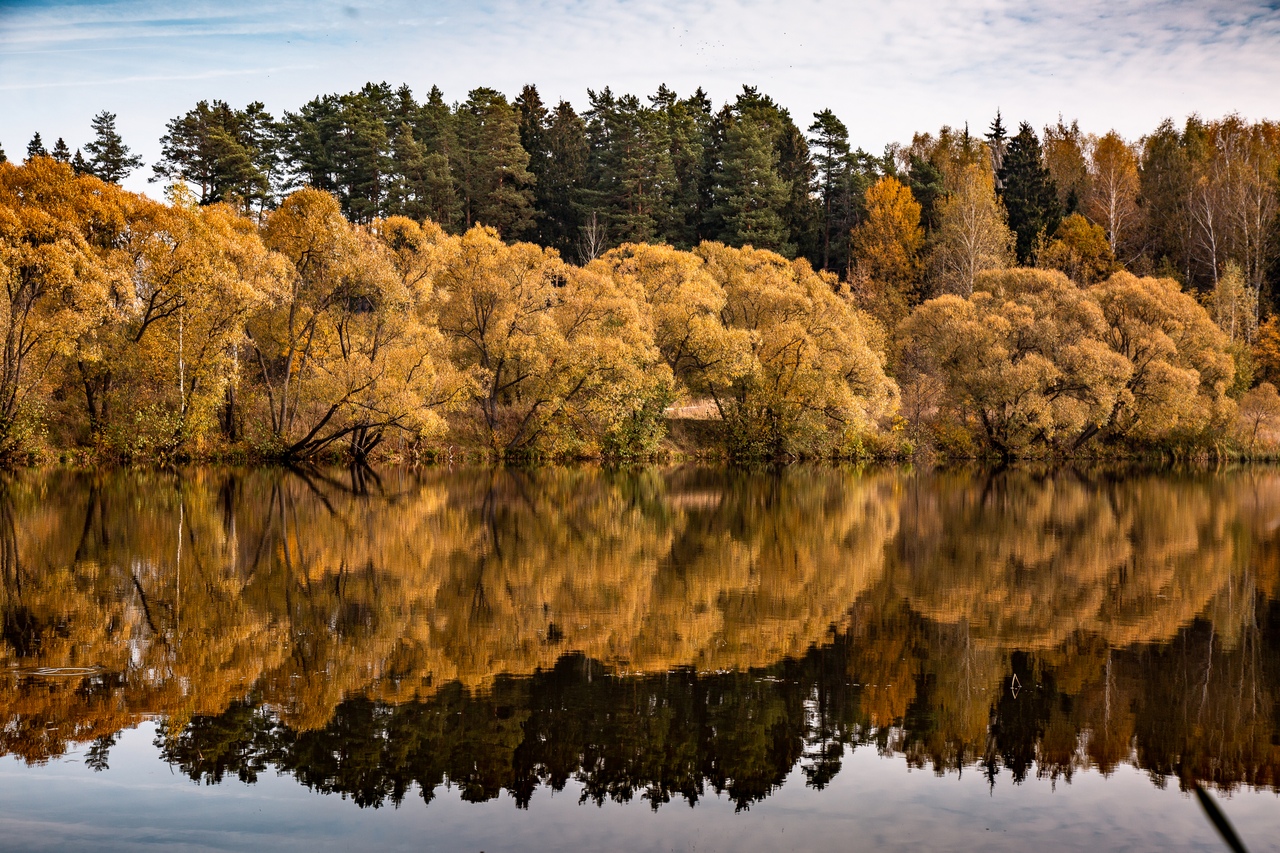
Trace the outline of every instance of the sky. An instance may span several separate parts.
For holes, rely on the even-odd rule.
[[[852,143],[873,152],[944,124],[984,131],[998,108],[1010,128],[1025,120],[1038,129],[1062,117],[1098,134],[1114,129],[1135,140],[1168,116],[1180,123],[1190,114],[1280,119],[1280,0],[956,0],[952,3],[891,0],[490,0],[468,2],[355,0],[175,2],[140,0],[0,0],[0,147],[18,159],[36,130],[49,147],[60,136],[74,149],[91,140],[90,117],[102,110],[112,111],[125,141],[150,164],[157,159],[165,123],[203,100],[221,99],[238,108],[258,99],[277,115],[324,93],[352,91],[368,81],[408,84],[421,99],[436,84],[450,101],[462,101],[473,87],[489,86],[514,97],[525,83],[536,83],[544,101],[588,106],[588,88],[649,95],[663,83],[684,96],[701,86],[717,105],[732,99],[745,83],[773,96],[804,129],[816,111],[829,107],[849,126]],[[127,179],[126,187],[158,194],[158,185],[146,183],[147,168]]]

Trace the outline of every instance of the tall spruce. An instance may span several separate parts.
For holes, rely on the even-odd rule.
[[[554,247],[567,257],[572,257],[577,249],[581,234],[582,223],[579,201],[587,174],[589,152],[585,123],[568,102],[562,100],[550,114],[543,129],[542,144],[546,157],[535,187],[538,210],[538,236],[543,245]]]
[[[659,220],[660,238],[673,246],[686,249],[696,246],[703,239],[703,225],[711,200],[707,156],[712,134],[712,104],[700,87],[688,98],[681,98],[667,86],[661,85],[656,93],[648,98],[655,113],[667,145],[673,182],[667,194],[669,201]]]
[[[738,116],[726,115],[721,167],[716,188],[716,210],[721,226],[720,240],[732,246],[752,245],[757,248],[770,249],[793,257],[795,252],[783,214],[791,189],[778,174],[778,155],[771,138],[772,130],[757,111]]]
[[[43,157],[48,156],[48,152],[44,145],[40,134],[37,130],[29,142],[26,149],[26,159],[30,160],[36,157]]]
[[[1008,223],[1016,238],[1015,249],[1019,263],[1028,264],[1032,261],[1037,240],[1046,239],[1053,234],[1062,218],[1062,211],[1056,187],[1045,164],[1039,140],[1030,124],[1021,122],[1018,134],[1010,139],[998,177],[1001,185],[1000,195],[1008,215]]]
[[[1002,187],[1000,176],[1003,167],[1003,162],[1006,150],[1008,135],[1002,120],[1001,112],[998,108],[996,115],[989,127],[988,133],[984,135],[987,141],[991,159],[990,166],[995,178],[997,192]]]
[[[653,242],[661,239],[662,228],[668,217],[676,181],[665,124],[659,112],[632,95],[616,96],[607,88],[599,92],[589,91],[591,107],[584,115],[590,155],[588,169],[588,189],[583,193],[582,214],[585,221],[593,212],[604,228],[610,245],[628,242]]]
[[[84,148],[88,155],[89,172],[109,183],[119,184],[128,174],[142,166],[143,162],[141,157],[130,153],[130,149],[124,143],[115,126],[116,115],[104,110],[96,115],[90,122],[95,134],[94,140],[86,144]]]
[[[521,145],[517,112],[500,92],[487,88],[478,88],[470,92],[467,100],[456,109],[456,128],[458,147],[452,163],[453,173],[461,207],[463,224],[468,227],[478,223],[496,228],[505,240],[521,238],[533,222],[533,186],[535,179],[528,169],[529,155]]]
[[[56,142],[54,147],[51,152],[51,156],[57,161],[63,163],[70,163],[71,159],[71,152],[63,138],[59,137]]]

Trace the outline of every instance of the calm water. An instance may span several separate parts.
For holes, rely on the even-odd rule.
[[[796,467],[772,475],[699,468],[403,471],[19,473],[0,481],[0,849],[599,850],[1068,849],[1225,850],[1187,788],[1203,781],[1253,850],[1275,849],[1280,818],[1280,470],[1198,474],[865,471]]]

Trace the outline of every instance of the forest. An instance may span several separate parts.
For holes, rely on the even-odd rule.
[[[489,457],[506,459],[627,458],[698,455],[742,459],[836,457],[1271,456],[1280,437],[1280,327],[1273,300],[1280,274],[1280,123],[1239,118],[1167,120],[1138,140],[1084,132],[1076,122],[1009,129],[999,112],[981,134],[945,126],[874,154],[851,149],[847,125],[825,109],[803,131],[784,107],[751,86],[717,109],[702,90],[683,98],[664,86],[647,98],[590,90],[588,110],[544,104],[533,85],[513,99],[484,87],[451,104],[436,87],[420,103],[408,88],[370,83],[355,93],[322,95],[277,119],[261,105],[202,101],[167,123],[150,179],[165,189],[165,204],[120,188],[120,181],[141,166],[103,111],[82,151],[32,138],[22,163],[0,162],[0,273],[6,292],[0,324],[0,455],[9,460],[121,460]]]

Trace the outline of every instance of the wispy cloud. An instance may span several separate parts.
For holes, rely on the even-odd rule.
[[[1280,78],[1280,5],[1274,0],[960,0],[951,3],[884,0],[522,0],[343,2],[196,2],[180,7],[158,0],[0,1],[0,139],[16,146],[38,128],[46,135],[85,136],[89,115],[108,105],[132,143],[151,157],[165,121],[204,97],[221,97],[237,104],[261,99],[274,111],[292,108],[320,92],[353,90],[368,79],[407,83],[420,92],[437,83],[453,99],[482,84],[513,93],[524,83],[537,82],[546,100],[565,98],[582,107],[589,87],[644,93],[664,82],[683,93],[701,85],[717,100],[730,99],[743,83],[761,86],[805,124],[810,113],[829,106],[847,121],[857,142],[870,148],[946,123],[987,122],[999,106],[1011,121],[1051,122],[1060,112],[1090,129],[1142,133],[1166,115],[1278,112],[1274,82]],[[56,88],[56,102],[40,92]]]

